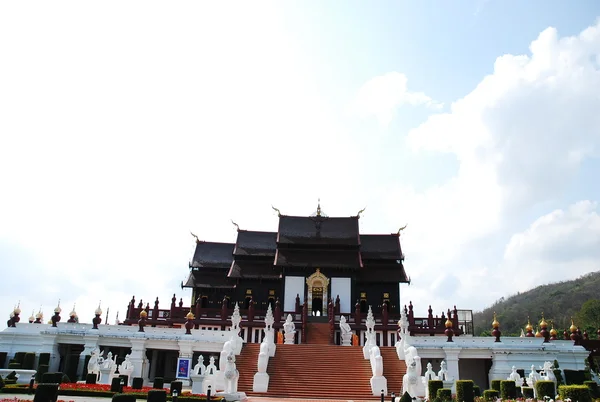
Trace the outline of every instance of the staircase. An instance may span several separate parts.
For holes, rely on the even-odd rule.
[[[383,376],[387,379],[388,393],[394,392],[401,397],[402,393],[402,380],[407,370],[405,361],[399,360],[395,347],[382,347],[380,349],[380,353],[382,357],[384,369]]]
[[[373,396],[370,385],[371,372],[370,361],[363,359],[362,348],[315,344],[284,345],[278,344],[275,357],[270,358],[267,371],[270,377],[268,393],[262,395],[271,397],[302,398],[370,400],[380,400]],[[253,388],[243,388],[240,377],[239,390],[252,395],[258,395],[249,391]]]
[[[307,343],[313,345],[330,345],[330,327],[329,323],[310,322],[306,324],[307,326]]]
[[[245,343],[239,356],[236,356],[236,367],[239,372],[238,386],[238,390],[245,392],[253,391],[253,381],[254,375],[257,371],[257,366],[258,356],[260,349],[260,344],[256,343]]]

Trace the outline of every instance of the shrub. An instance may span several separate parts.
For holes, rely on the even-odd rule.
[[[85,378],[87,379],[88,369],[88,364],[91,357],[91,355],[86,355],[84,359],[84,362],[82,375],[82,379]]]
[[[565,380],[565,384],[568,385],[583,385],[586,379],[585,376],[585,371],[583,370],[572,370],[566,369],[564,370]]]
[[[479,386],[475,385],[473,387],[473,391],[474,397],[481,397],[481,390]]]
[[[456,400],[463,402],[474,402],[474,395],[473,390],[474,384],[472,380],[457,380],[456,383]]]
[[[21,364],[22,366],[26,352],[18,352],[16,353],[15,354],[13,360],[17,363]]]
[[[13,371],[9,373],[6,377],[7,380],[11,379],[15,379],[16,380],[17,378],[16,373],[17,375],[16,371]]]
[[[483,397],[485,401],[491,401],[496,400],[499,396],[499,391],[494,389],[487,389],[489,390],[485,390],[483,394]]]
[[[167,394],[165,390],[161,390],[156,389],[148,391],[148,393],[147,402],[166,402],[167,398]]]
[[[127,394],[119,393],[120,394],[115,394],[112,398],[112,402],[135,402],[136,400],[136,396],[131,394]]]
[[[49,401],[55,402],[57,401],[59,384],[55,383],[40,383],[37,387],[35,393],[33,401],[36,402],[51,402]]]
[[[120,376],[119,374],[119,378],[124,381],[123,382],[125,386],[128,386],[129,382],[128,383],[129,378],[128,375],[121,374]]]
[[[60,384],[62,382],[63,374],[62,372],[47,372],[42,375],[42,383],[58,383]]]
[[[41,365],[49,365],[50,359],[50,353],[40,353],[39,358],[38,366]]]
[[[497,390],[500,394],[501,388],[501,381],[503,380],[492,380],[491,383],[491,389]]]
[[[521,389],[523,397],[523,398],[530,399],[534,397],[534,391],[532,387],[522,387]]]
[[[547,396],[554,400],[556,393],[555,385],[553,381],[540,380],[536,382],[535,387],[537,399],[540,400]]]
[[[68,375],[67,374],[63,374],[61,379],[61,383],[68,383],[72,382]]]
[[[97,374],[93,373],[88,373],[86,376],[86,384],[96,384],[97,380]]]
[[[584,384],[585,385],[590,389],[591,394],[594,399],[600,398],[600,389],[598,385],[595,381],[585,381]]]
[[[437,392],[438,390],[443,388],[443,381],[439,380],[429,380],[428,383],[428,391],[429,399],[432,400],[436,398],[437,396]]]
[[[156,389],[163,389],[164,387],[164,379],[161,377],[155,377],[153,384],[153,388]]]
[[[21,364],[17,362],[13,362],[8,364],[8,369],[19,369],[21,368]]]
[[[79,355],[75,354],[69,354],[71,355],[67,355],[66,362],[65,374],[69,377],[68,378],[74,382],[76,382],[77,378],[77,371],[79,363]]]
[[[0,375],[0,391],[3,387],[4,389],[5,384],[4,381]]]
[[[45,382],[43,381],[42,381],[43,375],[47,373],[49,369],[49,366],[46,364],[41,364],[40,366],[39,364],[36,374],[36,380],[39,384],[39,382]]]
[[[501,388],[500,393],[501,397],[503,400],[510,399],[515,399],[516,397],[516,386],[515,381],[508,380],[505,380],[501,381]]]
[[[584,402],[591,402],[592,398],[590,390],[586,385],[563,385],[559,387],[559,394],[560,398],[564,401],[568,398],[573,401]]]
[[[34,369],[35,361],[35,353],[25,353],[23,360],[22,367],[24,369],[32,370]]]
[[[173,395],[173,391],[177,390],[179,396],[180,395],[182,394],[182,381],[172,381],[170,385],[170,394]]]
[[[4,368],[6,361],[7,356],[7,352],[0,352],[0,369]]]
[[[400,402],[412,402],[412,398],[410,394],[408,392],[404,392],[404,393],[400,399]]]
[[[442,389],[438,389],[436,397],[441,401],[443,402],[452,401],[452,398],[451,389],[445,388],[440,388]]]
[[[132,384],[131,388],[134,389],[142,389],[143,385],[143,378],[141,377],[134,377],[132,380]]]
[[[121,392],[121,380],[119,377],[115,377],[113,378],[112,378],[110,391],[113,392]]]

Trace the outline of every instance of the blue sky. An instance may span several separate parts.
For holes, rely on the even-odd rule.
[[[20,299],[25,310],[42,308],[48,317],[58,299],[90,316],[100,300],[113,311],[124,310],[133,293],[137,298],[169,300],[173,291],[187,297],[177,286],[185,276],[194,245],[190,230],[206,240],[235,242],[232,218],[244,229],[276,230],[277,220],[271,205],[290,215],[311,214],[319,197],[328,215],[350,216],[367,205],[360,229],[371,233],[389,233],[408,223],[402,237],[407,270],[414,281],[402,296],[424,313],[429,303],[437,311],[452,307],[481,309],[500,297],[543,283],[571,278],[599,268],[600,259],[596,251],[600,236],[598,173],[600,66],[600,4],[594,1],[492,1],[268,2],[235,5],[182,2],[172,6],[154,2],[108,2],[102,6],[69,2],[52,7],[40,1],[33,7],[17,3],[0,5],[0,189],[0,265],[5,272],[16,269],[31,286],[20,288],[12,281],[0,285],[0,304],[8,310]],[[492,292],[473,291],[494,283]]]

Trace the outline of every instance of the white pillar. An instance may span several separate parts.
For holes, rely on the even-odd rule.
[[[180,339],[179,341],[178,339],[179,351],[179,357],[182,358],[188,358],[192,359],[193,357],[193,345],[194,341],[191,339]],[[190,385],[189,380],[179,379],[182,381],[183,385],[189,386]]]
[[[443,347],[445,354],[445,359],[447,366],[448,376],[456,381],[460,379],[459,366],[458,362],[459,360],[459,355],[461,348],[454,346],[445,346]],[[457,392],[455,391],[455,385],[452,386],[453,393]],[[421,376],[424,373],[420,373]]]
[[[146,339],[144,338],[130,338],[131,345],[131,349],[130,360],[133,366],[133,371],[131,374],[130,383],[133,377],[141,377],[145,380],[149,379],[144,377],[147,372],[148,360],[146,357],[146,349],[145,345]]]
[[[497,379],[502,380],[506,380],[510,374],[512,370],[508,360],[508,353],[504,351],[492,351],[492,366],[489,372],[489,380],[491,385],[491,381]]]
[[[42,334],[41,337],[42,338],[39,353],[51,353],[49,364],[49,368],[48,372],[57,372],[59,366],[60,360],[58,343],[57,345],[56,340],[57,335],[52,333],[48,334]]]
[[[98,342],[99,336],[96,334],[86,334],[84,337],[84,350],[80,353],[79,363],[77,371],[77,374],[82,381],[86,380],[83,375],[85,368],[85,359],[87,355],[91,355],[91,352],[98,346]]]

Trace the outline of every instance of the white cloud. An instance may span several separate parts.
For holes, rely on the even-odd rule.
[[[443,108],[443,104],[437,102],[422,92],[413,92],[408,90],[407,83],[407,78],[404,74],[397,72],[391,72],[380,76],[375,77],[366,82],[358,91],[355,100],[354,109],[360,117],[364,118],[374,116],[379,122],[382,127],[387,127],[393,119],[396,109],[403,105],[409,105],[416,106],[423,105],[435,109]]]
[[[423,283],[433,283],[439,276],[437,269],[460,272],[463,279],[487,266],[492,279],[499,260],[465,261],[482,252],[473,247],[474,242],[500,235],[515,226],[534,206],[559,199],[572,179],[576,176],[583,161],[597,156],[600,142],[600,63],[600,22],[574,37],[559,38],[555,29],[548,28],[530,45],[531,55],[505,55],[497,59],[492,74],[484,78],[471,93],[453,103],[449,112],[432,116],[424,123],[409,133],[408,142],[414,151],[442,152],[455,155],[460,165],[456,176],[444,184],[419,194],[410,189],[399,189],[390,200],[390,216],[404,214],[412,230],[404,233],[408,272],[418,271]],[[513,238],[507,252],[515,272],[531,278],[527,283],[559,277],[552,274],[537,274],[531,269],[526,251],[549,243],[539,242],[520,249],[517,242],[531,242],[532,235]],[[570,275],[599,268],[598,260],[587,260],[580,264]],[[514,293],[513,281],[497,281],[498,296]],[[571,226],[573,240],[588,235],[584,227]],[[585,208],[585,203],[572,207],[567,214],[573,215]],[[470,285],[462,285],[457,293],[466,294],[473,293]],[[535,232],[546,237],[566,230],[562,226],[558,231]],[[568,265],[578,258],[575,253],[568,255]],[[589,237],[582,244],[597,241],[597,237]],[[411,264],[411,251],[415,254],[416,265]],[[555,250],[553,254],[560,253],[567,257],[564,250]]]

